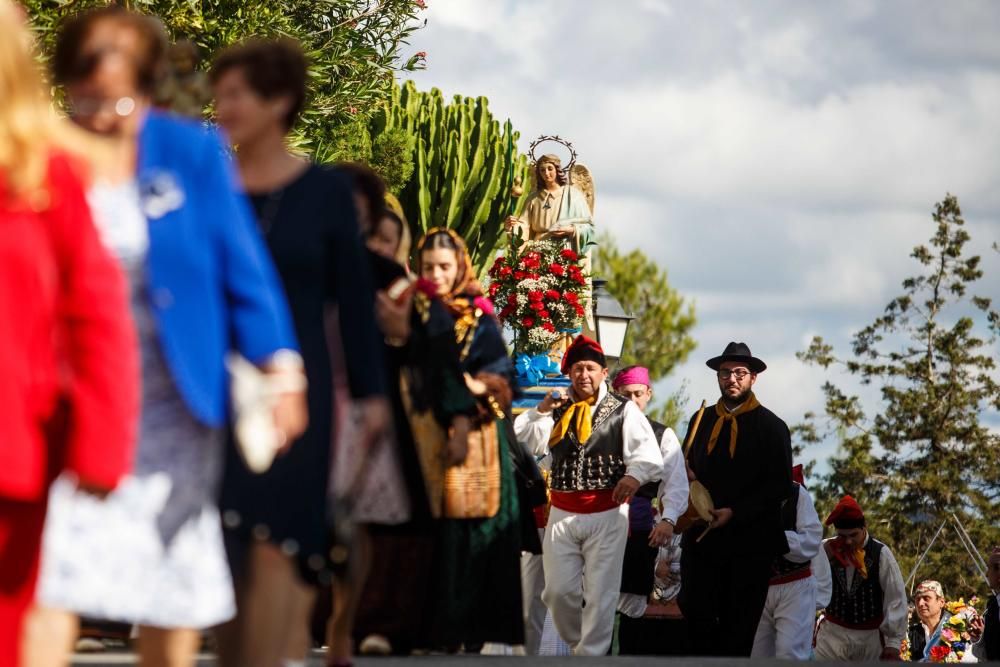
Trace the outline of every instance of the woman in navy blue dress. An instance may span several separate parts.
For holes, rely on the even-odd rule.
[[[265,474],[251,474],[232,450],[228,458],[221,505],[237,587],[238,618],[233,632],[224,633],[223,647],[227,664],[272,666],[284,658],[303,659],[309,643],[308,618],[316,586],[332,580],[327,496],[333,425],[333,379],[325,316],[330,308],[338,309],[350,397],[359,407],[366,430],[371,436],[385,429],[390,420],[381,355],[382,338],[374,320],[374,298],[369,265],[357,222],[350,180],[339,171],[314,164],[286,150],[286,136],[304,104],[306,62],[297,45],[283,41],[252,41],[225,51],[215,62],[212,73],[218,120],[236,146],[240,173],[287,294],[309,384],[309,428]]]

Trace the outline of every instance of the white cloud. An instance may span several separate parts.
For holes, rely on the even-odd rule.
[[[701,345],[661,391],[661,396],[689,378],[691,398],[718,396],[704,360],[733,339],[744,340],[773,366],[761,377],[761,399],[791,423],[807,410],[822,411],[821,376],[793,358],[815,331],[844,351],[851,333],[874,319],[915,268],[909,250],[932,235],[931,207],[949,191],[959,195],[988,276],[977,291],[1000,300],[1000,256],[988,249],[1000,236],[1000,115],[1000,3],[939,1],[808,3],[768,0],[751,3],[643,1],[625,4],[596,0],[431,0],[427,28],[414,35],[414,46],[429,53],[430,69],[414,77],[420,87],[438,86],[448,94],[487,95],[494,115],[511,118],[522,133],[521,148],[542,133],[569,137],[597,180],[596,224],[612,233],[622,250],[640,249],[668,270],[672,284],[697,302],[699,321],[694,333]]]

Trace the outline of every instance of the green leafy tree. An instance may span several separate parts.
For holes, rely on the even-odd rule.
[[[290,37],[299,40],[310,62],[310,101],[292,136],[291,145],[324,161],[349,159],[373,161],[393,178],[402,178],[393,171],[406,168],[395,163],[379,165],[378,160],[399,152],[398,145],[407,141],[398,135],[385,139],[374,154],[366,130],[366,120],[392,94],[395,72],[422,69],[425,61],[424,53],[405,54],[410,36],[425,23],[418,19],[424,3],[411,0],[123,0],[117,4],[161,18],[172,39],[188,38],[200,47],[205,65],[218,50],[249,37]],[[23,0],[44,53],[50,53],[61,21],[85,9],[110,4],[105,0]]]
[[[957,199],[949,195],[934,208],[935,231],[928,244],[915,247],[911,255],[920,270],[902,283],[903,294],[891,300],[880,317],[854,335],[849,357],[837,356],[832,347],[817,336],[799,358],[827,369],[839,365],[863,385],[877,388],[881,397],[878,405],[865,405],[859,396],[849,395],[829,381],[824,386],[826,415],[841,450],[832,460],[822,493],[828,501],[845,492],[857,497],[867,513],[874,535],[893,546],[905,576],[909,574],[941,524],[953,515],[965,525],[975,544],[981,548],[1000,542],[996,510],[1000,495],[1000,436],[988,427],[985,416],[1000,409],[1000,387],[997,382],[995,336],[1000,318],[988,299],[969,293],[983,277],[980,258],[965,251],[969,238]],[[915,576],[941,580],[950,596],[968,596],[984,586],[953,527],[947,526]]]
[[[647,367],[655,381],[666,377],[681,363],[685,361],[697,344],[691,334],[696,321],[694,304],[670,285],[666,270],[661,268],[639,249],[626,253],[619,250],[612,237],[605,233],[600,236],[594,256],[594,275],[608,280],[607,289],[622,305],[626,311],[634,314],[636,318],[631,323],[620,363],[621,367],[637,364]],[[662,399],[654,396],[656,403],[649,412],[651,417],[671,426],[680,423],[687,402],[686,389],[683,385],[678,391]]]

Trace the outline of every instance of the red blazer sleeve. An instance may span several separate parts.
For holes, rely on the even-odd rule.
[[[93,224],[81,184],[66,159],[56,157],[51,164],[51,206],[48,215],[56,257],[60,267],[60,295],[57,313],[63,356],[62,364],[68,372],[68,395],[70,410],[64,468],[76,473],[81,482],[110,489],[131,469],[138,421],[140,388],[138,346],[127,297],[126,282],[117,262],[104,247]]]

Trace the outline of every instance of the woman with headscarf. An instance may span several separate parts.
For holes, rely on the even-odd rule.
[[[416,248],[420,279],[413,306],[412,325],[402,377],[402,392],[421,462],[432,511],[440,519],[431,585],[436,606],[428,616],[429,628],[425,636],[428,647],[473,650],[485,642],[523,644],[520,577],[521,519],[510,449],[517,446],[509,420],[515,373],[490,303],[476,280],[465,242],[452,230],[437,228],[430,230]]]

